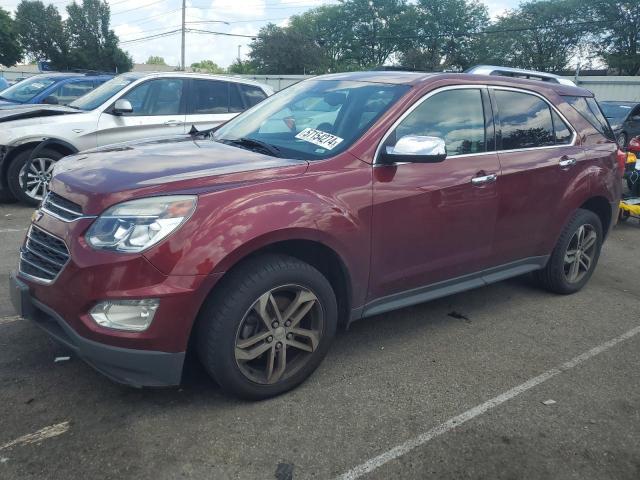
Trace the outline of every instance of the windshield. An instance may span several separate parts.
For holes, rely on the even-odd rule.
[[[258,144],[264,144],[262,149],[278,152],[285,157],[308,160],[327,158],[347,148],[355,141],[396,101],[409,90],[410,86],[333,80],[312,80],[298,83],[270,97],[221,127],[212,137],[217,141],[236,145],[242,148],[259,148]]]
[[[615,103],[601,102],[600,106],[604,114],[608,119],[614,121],[611,123],[621,123],[628,115],[632,111],[633,105],[622,104],[620,103]]]
[[[133,76],[121,75],[110,80],[104,83],[95,89],[83,96],[70,103],[69,106],[75,108],[86,111],[92,110],[100,106],[107,100],[137,79],[137,77]]]
[[[28,102],[55,82],[55,80],[50,78],[38,78],[38,76],[33,76],[22,81],[2,91],[0,95],[3,99],[20,103]]]

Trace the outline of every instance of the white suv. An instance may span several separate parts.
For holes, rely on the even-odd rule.
[[[192,126],[199,130],[211,128],[228,120],[272,94],[273,90],[268,86],[240,78],[175,72],[158,73],[129,73],[120,75],[73,102],[68,107],[37,105],[14,109],[0,114],[0,201],[16,199],[34,205],[41,200],[55,162],[64,156],[100,146],[152,137],[165,136],[188,133]]]

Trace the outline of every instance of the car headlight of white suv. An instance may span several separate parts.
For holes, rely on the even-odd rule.
[[[139,253],[158,243],[180,227],[192,215],[197,203],[197,195],[173,195],[167,196],[151,197],[124,202],[111,207],[101,214],[90,227],[85,236],[87,243],[95,249],[129,253]]]

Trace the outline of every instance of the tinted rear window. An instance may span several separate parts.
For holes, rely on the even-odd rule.
[[[564,96],[563,98],[597,130],[609,139],[614,140],[615,137],[611,128],[608,122],[595,99],[591,97],[571,96]]]
[[[496,90],[494,92],[497,103],[502,135],[502,150],[508,150],[549,146],[556,144],[550,108],[546,102],[536,96],[519,92]]]

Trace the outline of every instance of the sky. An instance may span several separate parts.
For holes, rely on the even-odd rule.
[[[130,53],[136,63],[144,63],[151,55],[163,57],[168,65],[179,65],[181,38],[179,33],[164,37],[137,41],[142,37],[160,34],[181,28],[181,0],[107,0],[111,7],[111,25],[120,39],[122,48]],[[270,22],[286,26],[288,17],[299,14],[318,5],[337,3],[337,0],[187,0],[186,21],[200,23],[188,23],[189,28],[251,36],[257,34],[260,28]],[[246,59],[251,38],[235,37],[194,33],[186,33],[186,65],[208,59],[223,67],[230,65],[238,56],[239,45],[241,58]],[[508,9],[517,6],[519,0],[484,0],[493,18]],[[53,3],[59,10],[62,16],[66,18],[65,6],[72,0],[44,0],[45,4]],[[13,14],[20,0],[0,0],[0,6]]]

